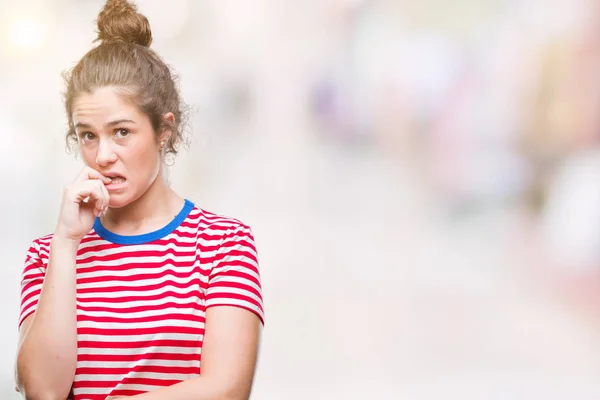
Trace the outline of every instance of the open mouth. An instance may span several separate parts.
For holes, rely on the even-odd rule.
[[[118,184],[117,185],[124,182],[125,180],[125,178],[121,177],[114,177],[116,178],[111,178],[112,182],[110,183],[114,184]]]
[[[126,180],[126,178],[120,175],[116,174],[105,174],[105,176],[111,179],[111,183],[108,185],[118,185],[124,183]]]

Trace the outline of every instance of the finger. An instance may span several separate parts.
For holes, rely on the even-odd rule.
[[[90,204],[94,204],[95,212],[96,216],[100,214],[108,207],[109,201],[109,195],[108,191],[105,186],[101,181],[97,180],[92,181],[95,185],[90,195]]]
[[[79,182],[94,179],[98,179],[102,181],[106,184],[110,183],[112,180],[109,178],[103,175],[98,171],[88,166],[85,166],[75,180]]]
[[[105,185],[100,181],[96,180],[94,181],[98,183],[99,190],[100,188],[99,198],[97,199],[94,198],[95,202],[95,207],[101,214],[108,207],[110,199],[110,196],[108,191]]]
[[[108,208],[110,200],[110,195],[108,191],[108,190],[104,184],[102,184],[101,187],[102,190],[104,195],[103,200],[103,207],[102,211],[106,210]]]
[[[88,204],[88,206],[92,206],[96,208],[100,208],[103,203],[104,197],[104,192],[102,188],[105,185],[99,180],[95,179],[81,182],[74,185],[72,189],[75,202]]]

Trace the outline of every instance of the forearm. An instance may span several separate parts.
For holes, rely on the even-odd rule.
[[[129,400],[162,400],[166,399],[177,400],[245,400],[249,399],[250,393],[250,388],[245,385],[237,385],[210,377],[200,377],[186,381],[152,392],[125,398]]]
[[[17,382],[21,391],[29,398],[66,398],[73,382],[76,367],[77,347],[76,320],[76,255],[78,246],[77,242],[54,238],[51,243],[49,263],[35,314],[20,346],[17,359]]]

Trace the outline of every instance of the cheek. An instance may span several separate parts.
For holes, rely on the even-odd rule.
[[[154,147],[144,146],[143,148],[139,148],[132,152],[128,156],[129,162],[129,170],[135,174],[139,183],[143,185],[149,184],[153,181],[160,166],[160,159],[158,153],[154,151]]]
[[[95,150],[89,147],[83,146],[79,146],[79,154],[84,164],[91,167],[95,165],[96,161],[96,154]]]

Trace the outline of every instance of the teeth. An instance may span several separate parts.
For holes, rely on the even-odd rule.
[[[114,177],[116,178],[112,178],[112,183],[118,184],[124,182],[125,179],[120,177]]]

